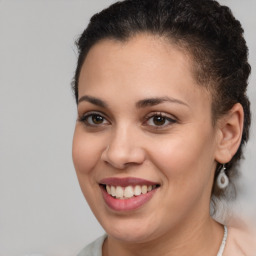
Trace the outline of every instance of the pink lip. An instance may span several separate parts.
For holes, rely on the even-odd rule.
[[[145,194],[143,194],[127,199],[118,199],[113,197],[107,193],[104,186],[100,185],[101,190],[102,192],[103,198],[107,206],[113,210],[116,211],[122,212],[135,210],[141,207],[149,201],[153,196],[157,190],[157,188],[150,191]],[[100,184],[108,185],[119,186],[125,187],[131,185],[131,186],[140,185],[157,185],[157,183],[146,180],[143,179],[130,177],[126,178],[117,178],[111,177],[113,178],[107,178],[100,181]]]
[[[155,182],[153,182],[143,179],[131,177],[123,178],[110,177],[112,178],[106,178],[101,180],[100,183],[101,184],[107,185],[120,186],[125,187],[131,185],[131,186],[140,185],[157,185],[157,183]]]

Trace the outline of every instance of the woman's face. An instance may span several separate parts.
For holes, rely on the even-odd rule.
[[[209,205],[214,172],[215,168],[216,141],[217,131],[212,125],[211,112],[211,98],[208,92],[197,84],[192,74],[192,65],[188,56],[169,43],[157,37],[146,35],[139,35],[125,42],[121,42],[113,40],[104,40],[95,45],[89,52],[83,65],[79,80],[79,92],[78,119],[75,130],[73,145],[73,159],[79,182],[83,193],[94,214],[109,235],[114,238],[132,242],[145,242],[167,235],[171,235],[174,231],[182,226],[196,227],[200,223],[209,217]]]

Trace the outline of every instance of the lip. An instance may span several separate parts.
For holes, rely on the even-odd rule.
[[[107,206],[111,209],[118,212],[123,212],[136,210],[144,205],[151,199],[158,189],[159,188],[156,188],[150,191],[145,194],[141,194],[141,195],[126,199],[121,199],[115,198],[108,194],[105,188],[105,185],[109,185],[125,187],[127,186],[146,185],[148,186],[153,185],[159,185],[157,183],[143,179],[131,177],[123,178],[110,177],[112,178],[106,178],[100,181],[100,187],[102,192],[103,198]]]
[[[157,190],[158,189],[155,189],[145,194],[140,194],[142,195],[134,197],[127,199],[118,199],[113,197],[107,193],[103,186],[100,186],[103,196],[104,200],[108,207],[115,211],[122,212],[135,210],[141,207],[149,201],[153,196]]]

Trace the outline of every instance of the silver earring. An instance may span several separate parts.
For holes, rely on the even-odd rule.
[[[225,171],[226,169],[224,164],[221,169],[219,174],[218,175],[217,180],[217,184],[220,189],[224,189],[228,186],[229,182],[229,179],[226,174]]]

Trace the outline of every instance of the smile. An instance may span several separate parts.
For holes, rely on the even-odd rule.
[[[105,185],[105,188],[108,194],[118,199],[128,199],[136,196],[140,196],[141,194],[145,194],[157,188],[157,185],[148,185],[150,186],[145,185],[127,186],[125,187],[109,185]]]
[[[154,194],[160,185],[153,182],[147,181],[143,179],[133,178],[108,178],[101,181],[100,185],[105,203],[113,210],[118,211],[127,211],[134,210],[142,206],[151,199]]]

